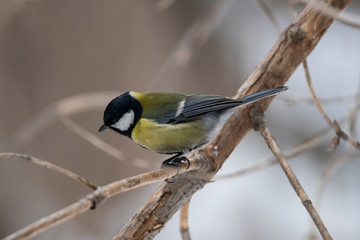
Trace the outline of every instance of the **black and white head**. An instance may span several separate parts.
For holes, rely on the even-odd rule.
[[[103,121],[104,119],[104,124],[100,127],[99,132],[103,131],[109,128],[121,134],[126,136],[131,137],[131,133],[137,122],[141,117],[142,111],[142,107],[139,101],[130,94],[130,92],[127,92],[113,99],[107,106],[104,112]]]

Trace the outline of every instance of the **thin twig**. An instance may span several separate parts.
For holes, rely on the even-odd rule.
[[[317,98],[317,97],[313,88],[313,87],[306,59],[305,61],[304,59],[303,64],[303,65],[305,72],[307,83],[315,104],[319,111],[322,116],[331,128],[333,128],[336,134],[344,140],[348,142],[353,145],[356,149],[360,150],[360,143],[354,139],[352,138],[342,130],[340,126],[336,120],[332,121],[328,116],[322,107],[322,106]]]
[[[291,149],[282,151],[286,159],[290,159],[306,152],[317,147],[322,144],[327,140],[332,132],[332,128],[326,128],[304,140]],[[234,177],[242,176],[250,173],[264,169],[273,165],[277,163],[276,159],[272,156],[268,156],[261,161],[255,164],[245,168],[232,172],[216,176],[214,180],[225,180]],[[338,122],[340,123],[344,122],[349,116],[348,117],[344,117]],[[356,110],[359,111],[359,109]]]
[[[124,163],[128,164],[133,165],[140,168],[146,168],[155,167],[155,163],[152,161],[136,157],[131,156],[119,150],[107,143],[101,139],[95,136],[85,129],[66,116],[61,116],[60,118],[65,125],[76,134],[90,143],[94,146],[113,157],[119,160]]]
[[[276,100],[280,100],[290,105],[301,104],[314,104],[312,97],[300,96],[279,95]],[[360,98],[360,94],[358,92],[357,94],[344,96],[338,96],[326,98],[318,98],[319,102],[322,104],[338,104],[342,102],[348,102],[352,101],[357,100]]]
[[[358,150],[356,153],[352,147],[350,150],[350,145],[343,149],[332,158],[326,165],[318,179],[317,182],[314,195],[315,196],[314,205],[320,210],[322,200],[324,196],[325,192],[326,185],[327,185],[330,179],[340,168],[351,160],[355,156],[359,154]],[[355,107],[349,110],[348,118],[349,120],[349,127],[350,133],[353,137],[356,135],[355,130],[355,124],[360,106],[357,102],[358,99],[355,99]],[[313,224],[310,224],[309,231],[309,240],[316,239],[316,232],[314,228]],[[360,91],[360,83],[357,90],[358,95]]]
[[[338,9],[331,6],[325,6],[325,5],[322,1],[318,1],[313,4],[314,8],[344,24],[352,27],[359,28],[360,28],[360,17],[358,14],[354,14],[347,12],[342,12],[339,16],[339,11]],[[307,4],[311,1],[309,0],[291,0],[290,2],[290,6],[293,10],[297,5]]]
[[[291,149],[283,151],[285,158],[290,159],[304,153],[305,152],[315,148],[320,145],[326,141],[332,132],[332,129],[327,128],[315,134],[301,142]],[[215,178],[215,180],[222,180],[234,177],[237,177],[263,169],[273,165],[277,163],[277,161],[273,156],[269,156],[261,161],[249,167],[240,170],[225,174],[220,175]]]
[[[263,110],[259,107],[253,107],[250,111],[250,117],[255,131],[260,131],[270,149],[279,163],[294,190],[299,197],[303,204],[306,209],[310,215],[318,229],[323,239],[328,240],[332,239],[332,238],[313,205],[290,166],[286,160],[275,140],[273,136],[266,126],[264,120]]]
[[[330,159],[321,173],[317,181],[314,193],[314,207],[315,205],[318,210],[320,210],[321,204],[325,191],[326,186],[328,183],[331,177],[343,166],[356,156],[358,156],[360,152],[356,151],[350,151],[355,149],[353,149],[345,148],[336,155],[331,159]],[[310,227],[309,239],[316,239],[316,233],[313,224],[311,224]]]
[[[189,169],[187,169],[187,163],[180,164],[178,168],[170,167],[165,167],[161,169],[141,174],[128,178],[111,183],[101,187],[98,187],[97,190],[76,202],[48,216],[43,218],[12,234],[3,239],[6,240],[21,240],[28,239],[54,226],[81,214],[91,209],[94,209],[107,199],[118,194],[160,181],[167,179],[189,170],[193,170],[201,168],[201,164],[190,160],[191,164]]]
[[[191,240],[191,236],[190,236],[188,220],[189,204],[191,202],[188,202],[182,206],[180,210],[180,231],[182,238],[182,240]]]
[[[12,153],[0,153],[0,159],[20,159],[28,161],[31,163],[41,166],[61,174],[73,179],[89,187],[93,190],[97,189],[97,186],[93,184],[89,181],[82,177],[68,170],[54,164],[29,155],[24,154]]]
[[[348,135],[344,132],[342,130],[339,124],[336,120],[332,121],[330,119],[323,109],[321,104],[314,91],[307,62],[306,58],[303,62],[303,65],[307,81],[312,97],[313,101],[317,107],[322,116],[330,127],[334,129],[337,135],[332,138],[332,142],[327,151],[333,151],[340,143],[340,137],[347,141],[351,143],[355,148],[360,149],[360,143],[355,140]],[[317,1],[319,2],[313,2],[313,7],[318,10],[327,14],[328,14],[334,18],[338,18],[339,10],[330,6],[325,6],[323,2]],[[297,18],[296,17],[295,5],[294,3],[290,6],[292,11],[291,11],[293,19]],[[299,2],[309,2],[307,1],[296,1]]]
[[[164,89],[167,85],[169,80],[174,78],[175,71],[179,71],[190,61],[200,48],[209,38],[215,29],[219,24],[230,8],[234,0],[217,0],[211,4],[191,26],[187,29],[162,65],[158,73],[152,81],[147,91],[154,91],[155,89],[159,92],[160,87]]]

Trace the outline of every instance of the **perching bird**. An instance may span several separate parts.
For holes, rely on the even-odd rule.
[[[109,128],[119,133],[132,139],[133,141],[147,149],[163,154],[177,154],[162,164],[176,165],[183,160],[182,155],[211,141],[218,134],[226,120],[233,114],[238,107],[272,96],[288,89],[284,86],[252,94],[237,100],[221,96],[211,95],[186,95],[174,93],[147,93],[145,94],[133,91],[127,92],[113,99],[106,107],[103,118],[104,124],[100,127],[99,132]]]

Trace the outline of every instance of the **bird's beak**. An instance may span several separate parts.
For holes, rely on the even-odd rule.
[[[104,124],[99,128],[98,132],[101,132],[109,128],[110,127]]]

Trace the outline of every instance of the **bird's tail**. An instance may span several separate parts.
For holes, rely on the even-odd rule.
[[[286,86],[281,86],[283,87],[279,87],[271,89],[266,90],[249,95],[242,98],[237,101],[240,103],[241,103],[240,106],[249,104],[251,103],[259,100],[265,98],[275,95],[279,93],[287,90],[289,88]]]

